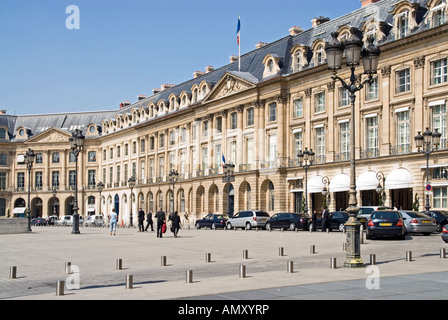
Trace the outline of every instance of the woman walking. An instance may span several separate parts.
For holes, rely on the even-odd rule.
[[[116,210],[114,209],[116,208],[112,209],[112,213],[109,215],[110,223],[110,234],[111,236],[113,232],[114,237],[116,235],[117,217]]]
[[[176,210],[172,216],[171,220],[172,222],[172,226],[171,230],[174,234],[174,237],[177,238],[177,235],[180,228],[181,223],[180,222],[180,218],[177,211]]]

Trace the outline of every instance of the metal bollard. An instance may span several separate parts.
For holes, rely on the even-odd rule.
[[[371,254],[370,257],[370,265],[376,265],[376,254]]]
[[[283,247],[279,247],[279,256],[284,256],[284,248]]]
[[[288,261],[287,266],[287,273],[294,273],[293,261]]]
[[[58,281],[56,287],[56,296],[62,296],[64,295],[65,281]]]
[[[186,273],[186,283],[193,283],[193,270],[187,270]]]
[[[331,269],[335,269],[337,268],[337,264],[336,259],[337,258],[333,257],[331,258],[330,259],[330,267]]]
[[[71,262],[66,262],[65,265],[65,273],[67,274],[71,274]]]
[[[10,269],[9,278],[12,279],[16,279],[17,275],[17,266],[11,266]]]
[[[122,259],[116,259],[116,270],[122,270]]]
[[[407,251],[406,254],[406,261],[410,262],[411,260],[412,262],[412,251]]]
[[[211,263],[211,253],[206,253],[205,260],[205,262],[209,263],[210,261]]]
[[[133,289],[133,275],[127,275],[126,278],[126,289]]]
[[[239,269],[239,278],[246,278],[246,267],[245,265],[241,265]]]
[[[440,251],[440,257],[441,259],[445,259],[446,257],[446,250],[445,248],[441,248]]]
[[[166,263],[167,259],[166,256],[161,256],[161,266],[165,266],[168,264]]]
[[[310,245],[310,254],[315,254],[315,245]]]
[[[344,242],[343,245],[343,251],[344,251],[348,250],[346,248],[346,242]]]
[[[243,250],[243,259],[248,259],[248,250]]]

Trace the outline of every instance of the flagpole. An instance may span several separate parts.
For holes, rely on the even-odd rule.
[[[241,24],[240,19],[240,14],[238,17],[238,38],[239,56],[238,70],[241,71],[241,37],[240,22]]]

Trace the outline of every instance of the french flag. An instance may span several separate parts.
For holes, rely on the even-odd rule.
[[[226,161],[224,155],[222,155],[222,166],[224,167],[226,163]]]
[[[237,42],[239,46],[240,44],[240,31],[241,27],[240,16],[238,17],[237,32]]]

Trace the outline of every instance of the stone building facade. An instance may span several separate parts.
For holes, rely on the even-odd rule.
[[[348,207],[349,174],[350,126],[356,125],[357,193],[358,205],[378,205],[380,198],[375,190],[380,182],[385,191],[384,204],[411,210],[417,196],[420,210],[424,210],[426,157],[416,150],[414,136],[428,128],[442,132],[441,147],[430,156],[430,171],[432,187],[431,207],[448,210],[448,151],[446,119],[446,103],[448,96],[448,42],[447,5],[445,0],[384,0],[380,1],[363,1],[362,8],[333,20],[321,17],[312,20],[312,27],[306,30],[298,27],[291,28],[287,36],[269,44],[259,43],[254,50],[242,56],[239,71],[237,57],[232,56],[228,65],[215,69],[209,65],[204,72],[195,72],[192,79],[178,85],[165,84],[148,96],[139,96],[135,103],[123,102],[117,111],[21,116],[0,114],[0,217],[11,216],[26,204],[28,185],[31,185],[31,212],[32,216],[66,215],[72,213],[75,164],[68,140],[73,130],[82,129],[86,137],[79,163],[78,183],[80,215],[107,213],[115,207],[124,223],[128,223],[131,210],[135,214],[139,208],[156,211],[160,206],[166,211],[176,210],[199,218],[207,212],[232,213],[249,209],[265,210],[271,214],[282,211],[303,212],[305,184],[308,189],[309,210],[319,209],[325,201],[331,211]],[[340,40],[345,40],[352,27],[364,42],[371,34],[382,51],[378,73],[373,82],[357,93],[355,124],[350,123],[350,106],[348,94],[338,82],[333,82],[327,67],[324,47],[332,32],[338,31]],[[308,171],[308,182],[296,155],[305,148],[313,149],[317,159]],[[29,180],[26,166],[19,161],[29,147],[38,155]],[[235,182],[223,183],[223,161],[235,164]],[[169,181],[169,172],[178,170],[180,179],[174,186]],[[132,196],[127,180],[135,175],[137,183]],[[350,74],[348,68],[343,68],[338,75],[346,80]],[[365,78],[361,65],[356,73],[360,82]],[[106,185],[100,196],[97,187],[99,180]],[[330,191],[326,200],[321,193],[324,187]]]

